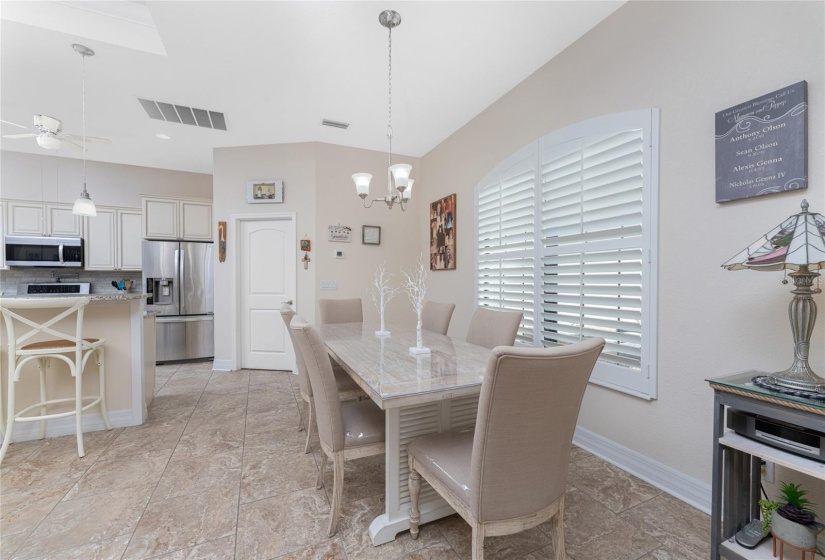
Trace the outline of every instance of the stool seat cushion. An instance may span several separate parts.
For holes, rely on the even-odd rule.
[[[56,339],[26,344],[19,349],[23,351],[42,350],[71,351],[75,349],[76,345],[68,340]],[[100,339],[94,338],[84,338],[83,340],[91,344],[102,342]]]

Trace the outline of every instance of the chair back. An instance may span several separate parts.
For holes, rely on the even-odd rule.
[[[343,449],[345,436],[339,394],[331,363],[324,344],[317,330],[297,314],[292,320],[290,325],[293,335],[303,359],[312,389],[317,421],[318,431],[321,442],[335,452]]]
[[[319,299],[320,320],[321,324],[363,322],[362,303],[360,298],[352,299]]]
[[[594,338],[570,345],[550,348],[529,348],[497,347],[492,350],[482,384],[471,461],[472,484],[471,507],[481,521],[499,521],[533,514],[549,506],[565,493],[570,448],[583,396],[591,373],[604,344],[604,339]]]
[[[513,346],[516,338],[517,332],[523,316],[522,312],[508,311],[499,311],[482,307],[478,307],[472,316],[467,336],[467,342],[492,349],[498,346]]]
[[[39,334],[46,334],[59,340],[64,340],[74,344],[76,354],[75,363],[80,365],[83,350],[89,347],[88,343],[83,340],[83,322],[85,306],[91,301],[89,297],[70,297],[67,298],[17,299],[7,298],[0,300],[0,313],[3,317],[6,329],[9,367],[9,374],[15,377],[16,382],[19,378],[19,373],[15,367],[17,350],[26,344],[34,341],[28,340]],[[33,309],[45,309],[64,310],[41,323],[19,314],[16,310],[30,310]],[[56,323],[75,314],[73,334],[67,330],[58,330]],[[15,322],[30,327],[22,333],[18,333],[15,328]]]
[[[308,397],[312,397],[312,391],[306,370],[305,362],[299,349],[292,330],[290,327],[290,323],[296,312],[288,305],[283,305],[280,311],[287,332],[292,343],[295,355],[300,392]]]
[[[431,332],[446,335],[450,324],[451,318],[455,308],[455,304],[444,303],[429,301],[425,301],[422,313],[422,328]]]

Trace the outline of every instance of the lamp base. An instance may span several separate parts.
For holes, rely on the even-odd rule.
[[[817,375],[809,368],[805,371],[800,371],[790,368],[782,372],[775,373],[768,378],[772,384],[801,391],[819,393],[825,394],[825,379]]]

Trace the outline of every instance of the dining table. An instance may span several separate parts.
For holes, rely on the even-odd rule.
[[[409,349],[416,346],[416,328],[390,324],[388,337],[375,335],[380,325],[365,322],[320,325],[319,329],[329,354],[385,413],[385,511],[371,522],[368,533],[374,546],[393,541],[397,534],[409,528],[409,507],[407,444],[416,437],[450,430],[474,428],[481,385],[491,350],[450,336],[423,331],[423,345],[431,350],[425,354],[412,354]],[[450,515],[455,511],[422,479],[420,498],[421,524]]]

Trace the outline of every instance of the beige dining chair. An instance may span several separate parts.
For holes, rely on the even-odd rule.
[[[595,338],[566,346],[547,348],[496,347],[491,352],[482,384],[475,429],[431,435],[415,439],[408,444],[410,507],[410,531],[413,539],[418,538],[420,516],[419,501],[422,477],[470,524],[472,531],[472,560],[482,560],[484,537],[512,534],[551,521],[555,560],[566,559],[563,529],[564,499],[570,448],[582,400],[591,372],[604,345],[604,339]]]
[[[304,361],[289,325],[296,312],[290,306],[284,305],[280,312],[293,346],[295,353],[300,394],[301,398],[307,404],[306,424],[303,423],[303,414],[299,420],[299,430],[306,429],[306,438],[304,453],[308,454],[311,450],[311,441],[317,430],[317,422],[315,416],[315,408],[312,396],[312,388],[308,378]],[[340,400],[344,401],[357,400],[366,396],[365,392],[357,385],[350,375],[336,364],[333,370]]]
[[[40,422],[40,439],[46,436],[46,421],[74,415],[78,455],[81,459],[85,454],[82,426],[82,413],[98,405],[106,429],[112,429],[108,415],[105,394],[105,372],[104,339],[83,337],[84,309],[91,300],[87,297],[20,299],[3,299],[0,303],[0,313],[3,317],[6,329],[7,357],[7,414],[3,443],[0,449],[0,463],[4,457],[12,440],[14,425],[19,422]],[[75,395],[69,398],[46,399],[46,374],[52,359],[64,362],[68,367],[68,371],[74,379]],[[15,387],[23,372],[23,368],[29,361],[36,361],[39,372],[39,401],[15,412]],[[98,365],[99,394],[92,396],[83,396],[83,374],[90,359]],[[50,310],[55,313],[45,321],[35,320],[19,313],[38,310]],[[62,403],[73,403],[72,411],[48,413],[48,407]],[[50,335],[50,339],[35,342],[29,339],[41,334]],[[66,327],[61,327],[59,322],[64,319],[68,322]],[[39,415],[29,415],[32,410],[38,410]],[[24,329],[15,328],[19,323]],[[0,417],[3,407],[0,403]]]
[[[491,349],[498,346],[514,346],[517,332],[523,316],[522,312],[506,311],[498,311],[483,307],[477,307],[471,319],[467,337],[467,342]]]
[[[291,328],[304,361],[312,389],[321,447],[323,454],[316,487],[321,488],[327,457],[333,461],[334,482],[328,536],[335,534],[340,513],[344,481],[344,462],[348,460],[383,454],[385,450],[385,421],[384,412],[370,400],[343,403],[339,400],[336,382],[324,343],[317,330],[297,315],[291,320]]]
[[[319,299],[320,320],[321,324],[347,323],[356,322],[363,322],[362,301],[359,297],[352,299]]]
[[[422,328],[428,331],[443,335],[447,334],[451,319],[455,308],[455,304],[443,303],[431,301],[425,301],[422,311]]]

